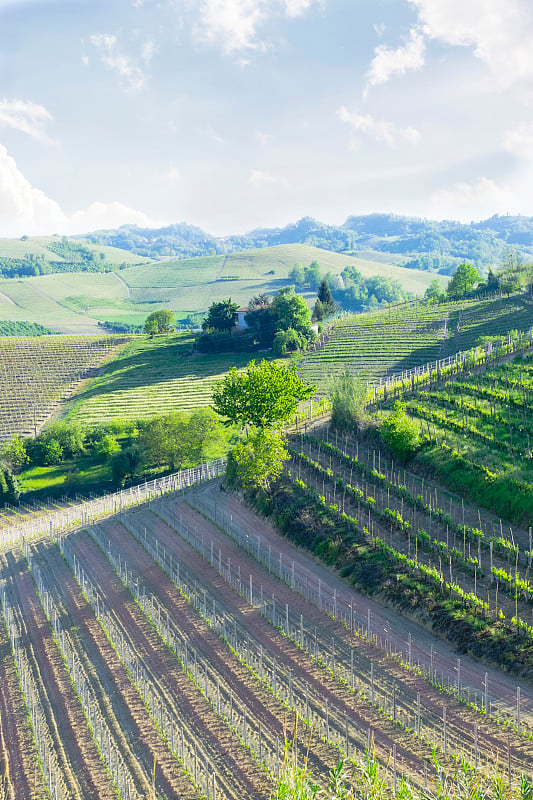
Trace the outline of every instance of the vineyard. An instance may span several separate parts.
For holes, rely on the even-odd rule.
[[[430,468],[453,489],[471,497],[477,494],[479,501],[511,520],[523,524],[529,524],[533,518],[533,504],[531,500],[531,486],[533,482],[532,450],[533,442],[533,359],[529,338],[525,338],[525,350],[508,356],[502,363],[487,364],[483,367],[468,366],[447,379],[436,376],[424,387],[424,382],[413,392],[409,382],[392,389],[386,402],[379,403],[386,414],[396,398],[404,400],[407,413],[419,423],[425,444],[416,459]]]
[[[232,495],[220,492],[216,481],[185,491],[181,487],[218,471],[216,466],[178,475],[89,503],[75,511],[43,519],[40,530],[50,529],[51,537],[38,536],[39,525],[1,534],[5,549],[0,558],[2,721],[2,798],[172,798],[221,800],[270,798],[286,763],[286,743],[291,742],[291,758],[324,787],[341,757],[373,768],[388,796],[416,797],[447,778],[451,790],[457,768],[482,773],[518,799],[533,769],[533,695],[489,667],[481,671],[467,656],[458,660],[448,646],[354,592],[349,585],[279,536]],[[25,530],[19,551],[8,544]]]
[[[77,395],[74,406],[68,411],[68,418],[89,425],[116,419],[125,420],[134,420],[177,409],[187,411],[210,405],[212,388],[215,381],[221,379],[233,366],[244,367],[250,359],[251,355],[234,353],[201,355],[192,354],[194,335],[181,334],[150,339],[146,337],[136,337],[116,358],[102,376],[94,380],[84,391]]]
[[[526,330],[530,329],[533,303],[527,296],[519,295],[509,298],[497,298],[481,301],[468,301],[430,305],[424,305],[414,302],[392,306],[387,310],[345,317],[337,322],[324,334],[315,350],[304,357],[300,367],[301,374],[325,390],[325,376],[331,376],[346,368],[356,372],[365,380],[376,380],[389,374],[402,372],[471,348],[481,339],[488,336],[507,336],[510,330]]]
[[[4,441],[16,433],[22,436],[34,435],[86,379],[95,376],[104,363],[116,353],[118,347],[128,339],[124,337],[111,336],[89,337],[69,337],[44,336],[40,337],[8,337],[0,340],[0,371],[2,382],[2,390],[0,398],[0,441]]]

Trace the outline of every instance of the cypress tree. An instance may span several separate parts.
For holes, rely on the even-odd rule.
[[[324,316],[328,316],[329,314],[333,313],[335,309],[335,304],[327,281],[324,277],[321,282],[318,292],[318,299],[321,303],[324,311]]]

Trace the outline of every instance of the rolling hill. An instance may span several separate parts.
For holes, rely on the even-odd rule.
[[[274,293],[289,282],[289,273],[296,263],[306,265],[317,260],[323,273],[339,274],[348,265],[356,267],[364,277],[383,276],[398,280],[406,291],[422,295],[435,274],[398,267],[390,263],[379,263],[301,244],[292,244],[230,254],[142,263],[113,272],[73,272],[0,280],[0,319],[38,322],[58,331],[87,333],[96,332],[98,323],[110,320],[133,325],[142,324],[149,313],[163,306],[175,310],[177,319],[184,319],[189,313],[205,311],[212,302],[230,297],[239,304],[247,304],[251,297],[261,292]],[[314,301],[315,291],[303,292],[310,303]]]

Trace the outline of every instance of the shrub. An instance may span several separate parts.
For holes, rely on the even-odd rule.
[[[415,421],[408,416],[402,403],[397,402],[391,415],[383,421],[381,431],[383,439],[387,445],[398,458],[406,460],[412,457],[416,451],[420,443],[420,434],[419,429]]]

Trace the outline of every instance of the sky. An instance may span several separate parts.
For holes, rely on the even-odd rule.
[[[349,215],[385,212],[436,219],[477,220],[496,214],[533,214],[533,3],[529,0],[0,0],[0,236],[85,232],[129,223],[152,227],[184,221],[221,236],[262,227],[282,226],[308,215],[331,224],[341,224]]]

